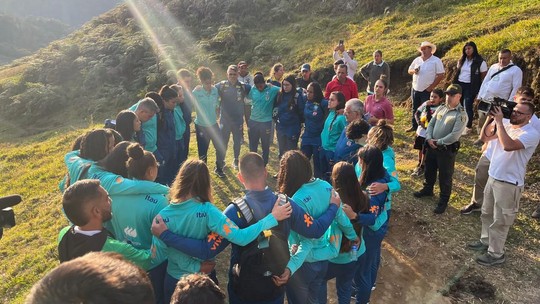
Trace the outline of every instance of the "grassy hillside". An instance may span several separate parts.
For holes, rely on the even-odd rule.
[[[69,33],[69,26],[57,20],[37,17],[17,17],[10,15],[0,14],[0,66],[9,62],[15,59],[32,54],[40,48],[49,44],[50,42],[65,36]]]
[[[387,12],[382,14],[381,6],[386,2],[337,0],[333,1],[256,1],[238,0],[200,1],[174,0],[159,2],[133,0],[92,21],[65,39],[54,43],[34,55],[0,69],[0,116],[12,126],[27,134],[33,134],[82,121],[91,115],[96,119],[101,120],[119,106],[127,106],[148,90],[155,90],[167,80],[167,72],[182,67],[211,66],[220,78],[223,74],[224,67],[241,59],[252,63],[252,69],[267,72],[273,63],[281,60],[288,71],[294,71],[304,62],[311,62],[316,70],[316,77],[323,82],[331,77],[331,50],[338,39],[343,38],[347,46],[356,49],[358,62],[368,62],[374,49],[381,49],[392,68],[391,90],[403,101],[408,95],[410,78],[405,70],[416,55],[417,45],[424,40],[430,40],[438,45],[437,53],[447,65],[449,80],[464,41],[474,40],[490,64],[495,61],[497,51],[503,47],[510,47],[515,53],[515,62],[525,70],[524,82],[540,90],[538,47],[538,35],[533,35],[540,27],[540,2],[533,0],[517,1],[505,0],[448,1],[443,5],[438,2],[426,0],[406,1],[389,1]],[[358,80],[361,88],[364,84],[362,80]]]

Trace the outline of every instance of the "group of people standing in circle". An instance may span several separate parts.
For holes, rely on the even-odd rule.
[[[311,78],[311,64],[302,64],[300,76],[286,75],[283,64],[273,65],[269,80],[260,72],[250,75],[245,61],[227,67],[227,80],[214,83],[214,73],[207,67],[198,67],[196,74],[200,84],[194,87],[191,73],[184,69],[178,71],[176,82],[162,87],[158,92],[151,92],[127,110],[120,111],[114,122],[106,122],[111,128],[90,131],[77,140],[65,158],[68,173],[62,183],[64,212],[72,224],[61,232],[59,238],[59,255],[62,262],[78,257],[89,251],[115,251],[145,270],[153,283],[156,303],[168,303],[179,279],[189,274],[199,272],[206,274],[217,283],[218,277],[214,268],[216,255],[233,242],[228,275],[228,294],[230,303],[283,303],[286,294],[289,303],[325,303],[327,298],[326,281],[335,278],[338,303],[349,303],[352,294],[358,303],[368,303],[375,285],[381,257],[381,244],[387,232],[392,210],[392,194],[400,190],[395,160],[392,105],[388,98],[389,68],[378,49],[373,55],[374,60],[360,68],[360,73],[368,82],[366,102],[358,100],[358,90],[349,70],[358,68],[353,50],[347,50],[341,42],[334,50],[336,76],[324,88]],[[466,106],[477,89],[482,92],[478,79],[467,82],[467,78],[482,77],[484,63],[478,61],[475,43],[465,45],[457,83],[444,90],[436,88],[441,77],[439,62],[432,57],[436,46],[424,41],[419,49],[422,55],[408,69],[413,76],[414,129],[420,131],[414,147],[419,149],[419,170],[425,165],[430,179],[415,197],[433,196],[434,172],[447,170],[441,179],[441,199],[435,213],[444,213],[450,195],[453,164],[459,144],[441,135],[449,130],[454,133],[466,133],[467,113],[458,106],[462,95]],[[244,195],[232,203],[222,212],[215,206],[210,174],[207,164],[210,142],[215,148],[215,175],[226,178],[225,159],[232,132],[233,160],[231,165],[245,189]],[[256,274],[249,272],[262,267],[251,264],[248,254],[280,245],[285,244],[286,259],[272,264],[280,265]],[[192,111],[196,113],[194,120],[198,159],[189,159]],[[277,139],[279,168],[269,168],[270,148],[275,133]],[[249,152],[241,156],[241,146],[244,141],[244,125],[247,125]],[[277,194],[267,184],[268,171],[273,171],[277,184]],[[439,160],[449,155],[452,165],[435,167]],[[261,286],[270,293],[254,295],[248,291]],[[450,121],[461,124],[455,128],[445,125]],[[241,285],[247,280],[251,286]]]
[[[387,84],[383,77],[375,81],[373,98],[365,104],[357,98],[348,98],[340,90],[326,90],[327,100],[319,83],[312,81],[310,64],[302,65],[301,76],[285,75],[282,64],[274,65],[271,79],[266,80],[262,73],[248,74],[245,62],[227,67],[227,79],[214,84],[212,70],[200,67],[196,74],[201,84],[192,89],[191,73],[183,69],[177,73],[178,83],[165,85],[157,92],[150,92],[134,105],[118,114],[115,121],[106,121],[106,129],[92,130],[77,139],[64,161],[69,171],[61,185],[64,212],[72,224],[60,233],[58,246],[62,263],[80,256],[87,251],[114,251],[146,270],[154,286],[156,302],[168,302],[179,279],[189,273],[204,272],[217,282],[214,257],[232,242],[233,246],[229,276],[229,299],[235,303],[255,303],[233,284],[238,273],[234,272],[249,244],[257,242],[265,229],[284,234],[289,257],[280,271],[272,274],[272,285],[277,291],[268,303],[281,303],[286,293],[290,303],[326,301],[326,281],[335,277],[339,283],[338,296],[340,303],[350,302],[351,293],[357,296],[357,303],[367,303],[375,283],[380,260],[380,247],[387,229],[391,208],[391,193],[400,190],[394,158],[391,108],[386,98]],[[249,223],[236,206],[229,205],[223,213],[213,205],[210,171],[207,167],[209,142],[216,150],[215,174],[224,178],[225,156],[231,132],[233,136],[233,166],[246,190],[243,199],[253,213],[254,221]],[[278,192],[286,195],[287,201],[284,205],[267,185],[269,151],[274,127],[279,151],[279,167],[275,171]],[[192,109],[196,114],[194,120],[199,160],[188,159],[191,116]],[[334,87],[347,87],[350,83],[345,64],[339,64]],[[247,124],[250,153],[240,156],[240,148],[244,139],[244,120]],[[261,155],[257,154],[259,143],[262,147]],[[366,113],[366,107],[374,110]]]

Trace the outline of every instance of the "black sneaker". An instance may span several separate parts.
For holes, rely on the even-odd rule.
[[[447,207],[447,205],[440,204],[439,203],[433,211],[436,214],[440,214],[444,213]]]
[[[480,212],[481,210],[481,206],[473,202],[466,206],[461,209],[460,212],[463,215],[467,215],[472,213],[473,212]]]
[[[428,196],[432,196],[434,195],[432,191],[428,191],[424,189],[419,190],[421,191],[417,191],[413,193],[413,195],[414,197],[419,198]]]
[[[488,249],[488,245],[482,243],[479,239],[468,244],[467,245],[468,248],[474,250],[481,251],[485,251]]]
[[[531,218],[540,219],[540,203],[534,212],[533,212],[531,216],[533,217]]]
[[[214,172],[217,176],[221,178],[225,178],[226,176],[222,169],[215,168],[214,171]]]
[[[487,252],[482,255],[477,257],[476,260],[477,263],[484,266],[493,266],[499,264],[501,264],[505,262],[505,256],[504,254],[499,258],[494,257],[488,253]]]

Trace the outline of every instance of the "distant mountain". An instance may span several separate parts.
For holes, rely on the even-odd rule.
[[[0,13],[4,13],[21,17],[33,16],[57,19],[73,27],[79,27],[91,19],[111,9],[123,1],[121,0],[2,0],[0,3]]]
[[[18,17],[0,14],[0,65],[8,63],[15,59],[32,54],[37,50],[49,44],[51,41],[59,39],[67,35],[70,31],[70,27],[66,24],[54,19],[47,19],[40,17]]]

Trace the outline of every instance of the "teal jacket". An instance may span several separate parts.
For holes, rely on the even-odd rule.
[[[168,187],[151,181],[131,180],[107,171],[95,164],[89,168],[88,175],[88,179],[99,179],[102,187],[111,195],[145,194],[149,193],[166,195],[169,191]]]
[[[150,230],[152,221],[159,212],[168,205],[168,201],[163,194],[152,194],[129,195],[111,195],[113,216],[111,223],[113,228],[111,232],[113,232],[117,240],[129,243],[135,247],[141,249],[150,249],[152,242],[152,234]]]
[[[99,179],[101,185],[110,195],[121,194],[144,194],[148,193],[161,194],[168,194],[169,188],[163,185],[148,181],[143,181],[131,180],[107,171],[100,167],[95,162],[84,159],[79,156],[79,151],[73,151],[66,154],[65,160],[69,175],[70,175],[70,185],[81,179]],[[85,164],[91,164],[87,172],[84,176],[80,175]],[[63,187],[64,183],[60,183],[60,190],[64,191]]]
[[[149,194],[125,195],[111,195],[112,203],[112,209],[113,217],[110,223],[110,230],[114,235],[117,240],[133,245],[136,249],[144,249],[149,250],[152,245],[152,238],[151,227],[152,221],[157,214],[168,205],[168,201],[164,194],[160,194],[148,193]],[[161,255],[156,259],[152,260],[152,268],[160,264],[166,259],[166,255]]]
[[[391,182],[387,183],[388,187],[388,192],[387,200],[385,204],[385,210],[391,210],[391,206],[392,198],[391,194],[396,192],[400,190],[401,186],[398,177],[398,173],[396,169],[395,162],[395,154],[393,149],[390,146],[382,152],[383,156],[383,167],[386,169],[390,176],[390,181]],[[359,162],[355,166],[355,170],[358,178],[361,174],[361,168]]]
[[[334,221],[334,230],[330,226],[321,238],[315,239],[309,239],[304,237],[292,230],[289,237],[289,245],[299,245],[296,253],[292,255],[287,266],[290,270],[292,275],[305,262],[314,262],[326,260],[336,257],[339,253],[341,242],[341,237],[343,233],[350,240],[355,240],[357,235],[350,221],[345,214],[341,207],[339,208]],[[318,179],[316,179],[301,186],[292,198],[302,209],[316,218],[322,215],[328,209],[332,192],[332,187],[328,182]]]
[[[206,239],[210,242],[216,240],[221,236],[236,244],[242,246],[246,245],[252,241],[264,230],[272,228],[278,224],[277,220],[270,214],[255,224],[243,229],[239,229],[237,225],[220,212],[221,211],[210,202],[200,202],[193,198],[180,203],[172,203],[159,213],[171,232],[186,237],[197,239]],[[167,270],[168,274],[177,279],[187,274],[199,272],[201,263],[201,260],[190,256],[170,247],[165,249],[169,260]],[[165,244],[154,236],[153,241],[161,248],[166,248]]]
[[[67,187],[72,184],[81,179],[81,175],[85,167],[86,167],[96,163],[91,160],[85,159],[80,157],[80,150],[76,150],[67,153],[64,158],[64,162],[67,168],[67,174],[59,184],[59,188],[61,192],[64,192]],[[67,184],[69,180],[69,185]]]
[[[202,86],[197,86],[192,93],[195,99],[194,107],[196,113],[195,124],[199,126],[206,127],[214,126],[217,122],[216,108],[217,109],[219,105],[219,98],[218,89],[212,85],[211,91],[207,92]]]
[[[175,107],[173,115],[174,115],[175,134],[175,138],[177,141],[183,139],[184,133],[186,130],[186,124],[183,117],[184,115],[180,105],[177,104]]]
[[[321,135],[322,148],[328,151],[335,151],[336,144],[341,134],[346,126],[346,120],[344,115],[340,114],[336,115],[336,110],[331,109],[328,116],[325,121],[324,126]]]
[[[279,87],[275,86],[270,86],[266,85],[262,92],[255,88],[251,89],[247,97],[252,100],[251,110],[251,114],[250,119],[257,122],[271,122],[272,120],[273,107],[280,89]]]
[[[362,235],[361,237],[360,235],[361,241],[360,248],[359,246],[358,250],[354,256],[352,256],[350,252],[346,252],[340,253],[337,257],[330,260],[329,262],[336,264],[347,264],[357,260],[361,255],[365,253],[366,249],[365,243]],[[342,235],[341,234],[339,241],[341,242]]]
[[[141,127],[144,134],[146,143],[145,144],[144,149],[148,151],[154,153],[157,149],[157,115],[154,115],[151,119],[147,121],[142,123]],[[137,103],[129,108],[129,110],[134,111],[136,110],[139,103]]]

